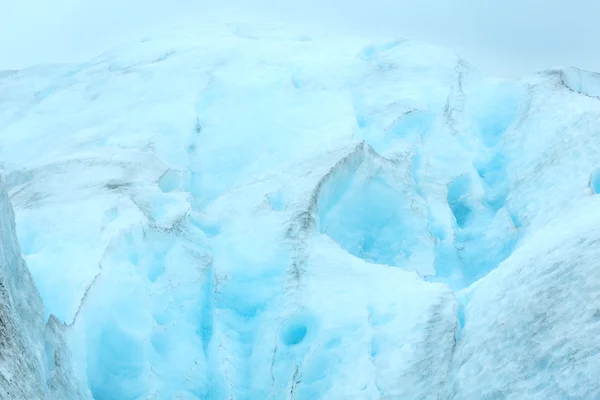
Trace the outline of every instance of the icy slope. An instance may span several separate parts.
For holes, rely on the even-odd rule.
[[[521,82],[487,79],[451,52],[406,41],[366,45],[349,40],[321,41],[238,27],[144,41],[104,54],[84,65],[44,67],[0,74],[0,163],[16,213],[18,236],[33,277],[49,312],[68,325],[68,341],[76,362],[95,399],[371,399],[600,398],[597,337],[600,294],[596,249],[600,180],[600,105],[597,75],[575,69],[543,72]]]
[[[88,390],[79,383],[72,369],[70,352],[64,340],[64,327],[52,316],[46,325],[44,322],[43,305],[22,257],[15,231],[13,211],[0,179],[0,360],[0,399],[84,399],[91,398]]]

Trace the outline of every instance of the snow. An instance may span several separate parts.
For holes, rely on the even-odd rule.
[[[28,359],[44,360],[43,317],[65,332],[61,348],[72,353],[73,371],[59,374],[64,381],[86,383],[95,399],[365,399],[600,398],[597,337],[600,291],[596,251],[600,181],[600,106],[596,74],[576,69],[547,70],[517,82],[484,77],[463,59],[446,50],[406,40],[367,44],[350,39],[317,40],[247,27],[173,35],[126,45],[82,64],[41,67],[0,74],[0,167],[16,216],[16,230],[28,268],[42,299],[19,315],[35,312],[36,323],[14,322],[35,336]],[[33,387],[24,379],[18,387]]]

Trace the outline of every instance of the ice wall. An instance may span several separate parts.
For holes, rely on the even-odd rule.
[[[12,400],[17,399],[86,399],[91,398],[88,390],[78,380],[73,370],[70,351],[64,340],[64,326],[53,317],[45,324],[43,304],[22,256],[15,230],[13,210],[4,187],[4,183],[0,178],[0,370],[0,399]]]

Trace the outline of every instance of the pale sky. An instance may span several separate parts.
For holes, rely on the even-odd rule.
[[[473,64],[490,73],[501,76],[521,76],[542,69],[559,66],[574,66],[600,72],[600,0],[594,0],[376,0],[306,0],[299,2],[268,0],[223,0],[219,1],[193,0],[0,0],[0,69],[17,69],[37,64],[56,62],[81,62],[122,43],[158,34],[162,31],[177,28],[191,29],[204,23],[215,21],[257,23],[266,22],[284,24],[300,34],[345,35],[368,38],[386,36],[392,38],[405,37],[452,48]]]

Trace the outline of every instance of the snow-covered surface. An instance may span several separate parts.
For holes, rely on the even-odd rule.
[[[95,400],[182,399],[589,399],[600,398],[600,357],[596,338],[600,335],[600,212],[600,82],[598,75],[575,69],[545,71],[520,82],[484,78],[464,60],[442,49],[402,40],[367,45],[350,40],[323,41],[246,28],[146,40],[109,52],[81,65],[41,67],[0,74],[0,165],[16,213],[17,231],[26,261],[48,311],[69,326],[67,339],[78,366],[76,376],[88,381]]]

